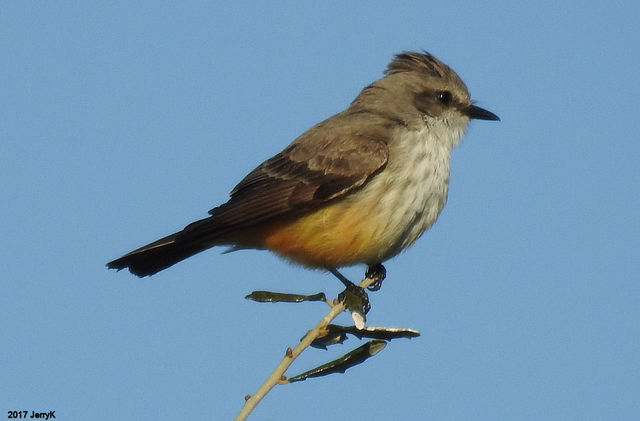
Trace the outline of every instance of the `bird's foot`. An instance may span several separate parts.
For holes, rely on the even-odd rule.
[[[386,268],[382,264],[378,263],[368,267],[367,271],[365,273],[365,277],[374,281],[371,285],[366,288],[370,291],[377,291],[381,288],[383,280],[386,278]]]

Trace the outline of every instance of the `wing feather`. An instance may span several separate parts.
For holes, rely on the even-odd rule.
[[[210,217],[187,226],[178,237],[192,240],[196,237],[205,242],[230,232],[243,229],[270,219],[290,216],[319,207],[360,187],[385,166],[388,158],[387,142],[389,134],[384,125],[359,124],[353,119],[337,115],[307,131],[281,152],[263,163],[247,175],[233,190],[228,202],[209,211]],[[332,128],[326,127],[328,121],[332,121]]]

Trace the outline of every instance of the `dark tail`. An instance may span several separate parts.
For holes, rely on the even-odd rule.
[[[113,261],[107,263],[107,268],[120,270],[127,268],[134,274],[140,277],[148,276],[152,275],[210,247],[211,246],[203,246],[200,242],[177,240],[176,239],[180,233],[175,233],[135,250]]]
[[[265,207],[266,211],[256,211],[257,207],[250,204],[253,213],[249,214],[243,209],[238,210],[238,206],[242,207],[248,205],[241,200],[232,200],[210,211],[211,216],[191,223],[181,231],[174,233],[126,254],[118,259],[107,263],[107,267],[120,270],[127,268],[134,274],[141,277],[152,275],[198,253],[216,245],[236,245],[235,242],[225,241],[230,233],[241,231],[265,219],[265,212],[270,216],[269,212],[273,212],[270,206]]]

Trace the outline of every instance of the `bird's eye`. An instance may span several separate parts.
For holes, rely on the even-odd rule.
[[[451,104],[452,100],[452,96],[450,92],[448,91],[442,91],[437,94],[438,103],[439,102],[443,105],[447,106]]]

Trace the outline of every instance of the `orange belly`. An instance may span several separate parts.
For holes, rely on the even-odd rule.
[[[261,228],[251,236],[258,242],[258,248],[266,248],[288,259],[306,266],[321,268],[334,268],[361,263],[373,264],[378,262],[379,246],[376,240],[376,226],[369,217],[368,212],[363,212],[361,207],[348,206],[344,201],[340,201],[315,211],[310,214],[286,221],[277,221]]]

